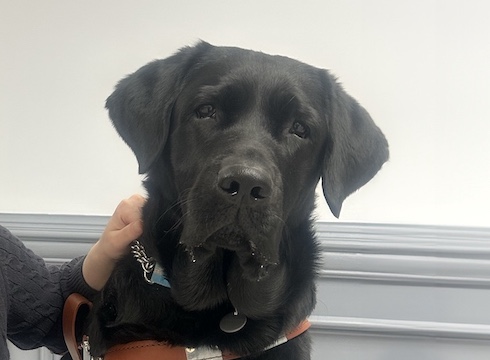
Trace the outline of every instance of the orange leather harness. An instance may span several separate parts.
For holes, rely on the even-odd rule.
[[[103,359],[106,360],[133,360],[137,359],[154,360],[160,360],[164,359],[175,360],[231,360],[238,359],[242,356],[222,351],[216,348],[203,347],[201,348],[188,348],[176,346],[171,346],[164,342],[160,342],[153,340],[144,340],[114,346],[108,350]],[[83,356],[80,351],[81,346],[77,340],[76,331],[76,326],[77,316],[82,308],[87,307],[91,308],[91,303],[85,298],[79,294],[71,294],[66,300],[63,312],[63,329],[65,341],[69,352],[73,360],[87,360],[91,359],[86,348]],[[264,350],[264,351],[284,343],[304,333],[311,325],[308,320],[304,320],[293,330],[277,340],[276,342]],[[86,354],[89,358],[83,358]]]

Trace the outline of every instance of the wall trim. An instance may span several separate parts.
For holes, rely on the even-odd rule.
[[[490,228],[479,228],[417,225],[371,224],[347,223],[320,223],[316,227],[318,237],[320,241],[323,261],[320,271],[321,278],[354,281],[383,282],[427,286],[441,286],[483,288],[490,288]]]
[[[22,240],[31,249],[36,253],[44,258],[50,264],[59,264],[80,255],[86,254],[93,243],[96,242],[103,230],[110,216],[84,215],[65,215],[43,214],[24,214],[0,213],[0,224],[8,229]]]
[[[86,215],[66,215],[44,214],[28,214],[0,213],[0,224],[8,229],[17,236],[24,240],[30,241],[79,242],[86,242],[91,243],[97,240],[104,228],[110,216]]]
[[[317,235],[322,244],[322,248],[337,252],[350,252],[409,255],[441,255],[458,258],[467,256],[488,259],[490,255],[490,227],[471,227],[436,225],[393,224],[371,223],[328,222],[319,221],[315,223]],[[0,223],[23,238],[42,240],[49,235],[51,240],[64,239],[76,239],[80,241],[92,241],[97,238],[104,228],[110,216],[102,215],[41,214],[17,213],[0,213]]]
[[[322,241],[323,248],[337,252],[350,252],[407,255],[414,256],[418,255],[425,256],[439,256],[459,258],[475,258],[490,259],[490,227],[472,227],[425,225],[401,224],[346,223],[317,222],[316,227],[318,236]]]
[[[319,222],[315,224],[322,254],[320,278],[353,281],[382,282],[429,286],[441,286],[483,288],[490,288],[490,228],[419,225],[354,223],[338,222]],[[109,218],[108,216],[87,215],[21,214],[0,213],[0,223],[22,239],[30,247],[53,263],[60,262],[86,252],[92,243],[97,240]]]
[[[312,324],[311,331],[326,336],[333,333],[348,335],[363,336],[381,336],[414,337],[467,340],[475,340],[490,341],[490,325],[436,322],[418,321],[382,319],[342,317],[330,316],[311,316],[310,321]]]

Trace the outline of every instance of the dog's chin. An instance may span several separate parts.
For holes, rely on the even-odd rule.
[[[238,289],[249,288],[251,283],[257,285],[270,278],[271,270],[277,266],[277,260],[271,260],[271,256],[265,256],[257,247],[253,241],[235,227],[229,227],[215,233],[202,244],[198,246],[191,247],[183,245],[174,262],[173,270],[172,295],[175,301],[185,309],[189,311],[200,311],[214,308],[221,303],[230,302],[239,310],[246,307],[236,295]],[[258,292],[257,299],[261,296]]]
[[[260,290],[264,285],[268,288],[278,286],[274,284],[283,280],[275,281],[278,265],[271,263],[261,263],[262,257],[250,254],[246,255],[227,249],[217,247],[212,251],[203,247],[198,247],[190,251],[185,251],[182,255],[186,258],[185,262],[180,261],[179,275],[172,284],[172,295],[175,301],[187,311],[204,311],[213,309],[222,304],[228,303],[242,314],[250,318],[257,318],[264,315],[261,306],[267,296]]]
[[[227,248],[229,247],[211,246],[200,246],[186,250],[188,258],[187,266],[194,267],[210,262],[214,262],[216,266],[222,269],[223,279],[229,284],[231,277],[235,281],[241,279],[259,282],[264,279],[269,275],[269,270],[277,264],[277,262],[271,262],[253,247],[252,243],[249,250],[244,250],[238,251]],[[228,273],[233,272],[234,276],[230,277]],[[214,281],[215,279],[210,279]]]
[[[224,278],[228,279],[227,273],[232,269],[238,276],[234,276],[234,279],[242,278],[251,281],[260,281],[268,276],[270,268],[278,263],[278,250],[272,250],[274,246],[264,249],[256,244],[255,239],[252,239],[250,235],[237,226],[231,225],[220,229],[209,237],[205,242],[198,246],[187,248],[191,263],[198,263],[205,260],[209,257],[214,257],[216,261],[221,261]],[[269,242],[273,243],[278,240],[269,238]]]

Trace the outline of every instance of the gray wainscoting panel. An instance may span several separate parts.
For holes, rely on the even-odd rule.
[[[323,261],[318,284],[318,304],[312,317],[314,340],[314,359],[389,360],[438,359],[442,360],[471,359],[490,359],[490,229],[428,226],[373,224],[317,223],[317,231],[323,254]]]
[[[319,223],[316,227],[322,254],[322,262],[319,276],[317,306],[311,318],[314,347],[313,359],[384,360],[439,359],[443,360],[470,359],[490,359],[490,228],[472,228],[408,225],[344,223]],[[109,217],[99,216],[7,214],[0,214],[0,222],[23,240],[26,244],[50,263],[60,263],[86,252],[102,231]],[[32,352],[13,351],[11,359],[44,360],[58,359],[44,349]]]

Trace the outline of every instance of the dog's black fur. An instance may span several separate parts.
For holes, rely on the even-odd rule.
[[[94,306],[89,332],[93,355],[101,355],[112,345],[140,339],[155,339],[186,347],[213,346],[242,355],[247,359],[309,359],[310,345],[307,333],[271,350],[262,352],[282,334],[294,328],[311,313],[315,304],[315,282],[318,253],[311,217],[314,208],[316,183],[322,178],[325,197],[334,215],[338,216],[344,199],[374,176],[388,157],[387,142],[366,111],[348,95],[328,72],[288,58],[228,47],[218,47],[202,42],[195,46],[185,48],[169,58],[152,62],[121,81],[107,101],[110,116],[117,130],[136,155],[141,173],[147,173],[148,200],[143,211],[144,233],[140,240],[149,255],[158,260],[168,274],[172,289],[145,283],[139,263],[131,255],[122,260]],[[246,327],[229,335],[219,329],[220,319],[235,309],[249,318]]]

